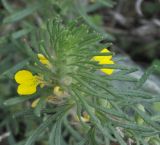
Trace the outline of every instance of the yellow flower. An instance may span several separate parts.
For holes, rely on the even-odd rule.
[[[45,65],[49,67],[51,67],[51,64],[48,60],[44,55],[39,53],[38,56],[40,62]]]
[[[42,88],[44,85],[44,84],[40,76],[34,75],[29,71],[27,70],[22,70],[18,71],[15,75],[15,79],[16,81],[19,85],[17,91],[19,95],[30,95],[35,93],[37,89],[37,87],[39,84]],[[48,66],[46,67],[51,67],[51,65],[49,61],[47,59],[43,54],[38,54],[39,61],[43,64]]]
[[[15,79],[16,81],[19,85],[17,89],[18,94],[21,95],[30,95],[35,93],[37,89],[37,87],[39,84],[41,88],[42,87],[46,84],[45,83],[42,78],[43,77],[41,77],[37,75],[33,75],[30,71],[26,70],[22,70],[18,71],[15,75]],[[38,54],[39,61],[43,64],[50,68],[51,66],[50,62],[47,59],[43,54]],[[32,108],[35,108],[40,100],[39,98],[35,100],[34,100],[31,105]]]
[[[32,108],[35,108],[39,102],[40,100],[40,98],[39,98],[35,100],[34,100],[31,105]]]
[[[80,118],[76,115],[75,120],[79,122],[80,120],[80,119],[84,122],[86,123],[90,122],[90,117],[87,112],[83,112],[82,116],[80,116]]]
[[[98,63],[103,65],[108,64],[114,64],[114,61],[112,59],[112,55],[108,56],[97,56],[93,57],[94,62],[95,61],[96,61],[100,62]],[[113,73],[114,69],[110,69],[105,68],[100,70],[102,71],[102,72],[108,75],[111,75]],[[101,53],[109,53],[110,51],[106,48],[105,48],[101,50]]]
[[[89,113],[83,112],[83,116],[81,116],[81,120],[84,122],[89,122],[90,120],[90,116],[87,114]]]
[[[60,86],[55,86],[53,92],[56,96],[61,97],[65,95],[65,92],[61,90]]]
[[[30,71],[26,70],[22,70],[18,71],[15,75],[15,79],[16,81],[19,85],[17,91],[19,95],[30,95],[35,93],[37,89],[37,86],[40,84],[42,84],[42,81],[41,81],[39,76],[35,75],[33,75]]]

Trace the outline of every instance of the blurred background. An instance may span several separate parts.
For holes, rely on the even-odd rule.
[[[1,0],[0,3],[0,145],[12,145],[24,138],[25,134],[30,127],[35,126],[35,122],[39,123],[39,119],[34,122],[27,120],[27,126],[25,118],[12,119],[12,115],[17,111],[24,107],[20,105],[15,107],[7,107],[3,104],[4,100],[17,96],[15,83],[13,79],[14,72],[20,67],[26,64],[25,60],[27,59],[24,49],[24,40],[30,40],[34,39],[32,34],[40,28],[44,26],[46,21],[59,15],[66,23],[71,20],[79,17],[88,25],[93,29],[103,35],[106,42],[112,42],[113,44],[112,50],[121,55],[129,57],[131,62],[138,64],[142,68],[146,68],[151,65],[154,60],[160,59],[160,0]],[[19,65],[15,68],[15,64]]]

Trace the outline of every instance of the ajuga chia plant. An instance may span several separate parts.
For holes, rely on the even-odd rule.
[[[153,111],[150,106],[156,101],[160,100],[158,95],[155,95],[145,92],[140,88],[136,87],[139,82],[140,81],[128,75],[138,69],[119,65],[115,54],[109,51],[110,43],[102,44],[103,37],[79,22],[75,21],[65,24],[58,19],[48,22],[46,28],[43,27],[35,41],[25,41],[27,53],[30,55],[27,65],[18,70],[14,74],[14,78],[17,83],[17,91],[20,96],[6,101],[5,104],[13,104],[13,105],[27,101],[31,102],[29,112],[40,119],[41,123],[38,127],[33,129],[31,134],[26,133],[28,137],[24,144],[27,145],[32,145],[35,141],[40,140],[45,144],[46,140],[51,145],[99,145],[104,144],[109,145],[116,142],[122,145],[127,145],[127,142],[139,145],[142,144],[159,143],[159,134],[160,130],[159,121],[152,120]]]

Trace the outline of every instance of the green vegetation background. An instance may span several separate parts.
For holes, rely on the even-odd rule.
[[[18,67],[14,68],[15,64],[19,64],[19,68],[27,63],[24,61],[27,57],[21,43],[24,43],[26,39],[33,39],[32,33],[37,30],[40,26],[42,27],[49,18],[55,17],[58,15],[63,18],[64,22],[67,22],[80,16],[86,24],[97,31],[103,34],[106,40],[114,44],[112,48],[119,55],[127,56],[141,67],[141,68],[146,69],[156,60],[160,58],[160,9],[160,0],[147,0],[141,2],[133,0],[89,0],[91,1],[83,0],[46,0],[1,0],[0,3],[0,80],[0,134],[4,133],[7,129],[12,132],[9,138],[9,144],[13,145],[15,142],[15,136],[17,141],[24,137],[24,132],[23,127],[23,122],[27,121],[23,118],[18,124],[14,119],[10,119],[12,114],[24,106],[10,107],[6,107],[3,103],[5,100],[14,96],[18,96],[16,90],[16,85],[13,80],[13,76]],[[27,125],[31,127],[36,125],[36,119],[35,123],[29,121]],[[160,75],[157,71],[156,76]]]

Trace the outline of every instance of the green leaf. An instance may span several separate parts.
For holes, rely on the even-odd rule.
[[[27,29],[23,29],[13,33],[11,36],[13,39],[17,39],[23,37],[21,36],[27,35],[30,31],[31,33],[32,29],[26,28]]]
[[[0,75],[0,79],[4,77],[8,77],[12,79],[14,74],[19,70],[21,69],[28,64],[28,60],[30,59],[27,59],[23,61],[12,67],[4,72]]]
[[[77,8],[79,11],[79,13],[89,26],[90,26],[95,30],[100,33],[103,34],[104,37],[109,40],[113,40],[112,41],[116,39],[111,35],[112,34],[107,33],[102,29],[95,25],[90,18],[86,13],[86,9],[85,11],[84,6],[81,5],[83,4],[78,3],[80,4],[76,4],[78,5]]]
[[[104,5],[105,6],[109,7],[113,7],[115,3],[111,0],[98,0],[96,1]]]
[[[58,120],[57,120],[53,127],[51,132],[50,135],[49,141],[49,145],[61,145],[61,135],[62,137],[61,133],[62,119]]]
[[[155,60],[152,64],[145,72],[141,77],[139,81],[138,81],[136,86],[137,88],[141,88],[142,86],[147,80],[151,74],[155,71],[160,71],[160,61],[159,60]]]
[[[148,78],[152,73],[154,71],[154,67],[152,66],[150,66],[145,72],[137,83],[137,88],[143,87],[141,86],[145,83]]]
[[[12,115],[14,119],[15,118],[24,117],[29,118],[29,116],[35,118],[35,116],[33,112],[33,109],[29,108],[30,109],[25,109],[21,111],[17,112]]]
[[[82,138],[78,131],[77,131],[71,126],[66,118],[65,117],[64,123],[67,129],[72,135],[75,139],[79,141],[83,139]]]
[[[154,110],[158,112],[160,112],[160,102],[155,102],[153,105]]]
[[[116,129],[111,126],[110,127],[110,128],[112,131],[114,135],[117,139],[120,144],[121,145],[127,145],[123,139],[120,135],[116,130]]]
[[[89,130],[88,135],[89,144],[87,145],[97,145],[96,139],[95,138],[96,134],[96,130],[95,127],[93,127]]]
[[[29,6],[26,8],[16,12],[9,16],[5,18],[3,22],[6,23],[12,23],[20,20],[28,16],[29,15],[30,15],[34,12],[40,8],[40,4],[36,3],[34,4],[33,4],[30,6]]]
[[[40,117],[42,109],[43,109],[46,103],[46,97],[40,97],[40,99],[34,111],[35,114],[39,117]]]
[[[49,117],[36,129],[28,139],[25,144],[26,145],[33,145],[34,141],[35,142],[42,132],[46,131],[47,127],[48,127],[52,124],[55,119],[55,115]]]
[[[61,145],[62,136],[61,129],[63,119],[66,115],[66,114],[68,111],[73,105],[74,104],[69,104],[71,105],[62,106],[63,109],[57,113],[56,121],[52,128],[49,138],[49,144],[52,145]],[[62,107],[57,107],[60,108]]]
[[[49,141],[49,145],[56,145],[55,142],[55,137],[56,127],[56,123],[55,123],[52,128],[51,133],[50,131]]]
[[[151,120],[151,117],[142,111],[137,108],[133,108],[144,120],[146,123],[158,131],[160,130],[160,128],[159,124]]]
[[[82,139],[79,143],[76,144],[79,145],[84,145],[86,142],[88,138],[86,138]]]
[[[7,106],[18,105],[16,104],[23,103],[25,101],[33,98],[33,96],[27,97],[29,96],[17,96],[19,97],[14,97],[9,99],[5,101],[4,100],[4,105]]]
[[[14,11],[12,7],[7,0],[2,0],[2,3],[5,8],[9,13],[13,13]]]

